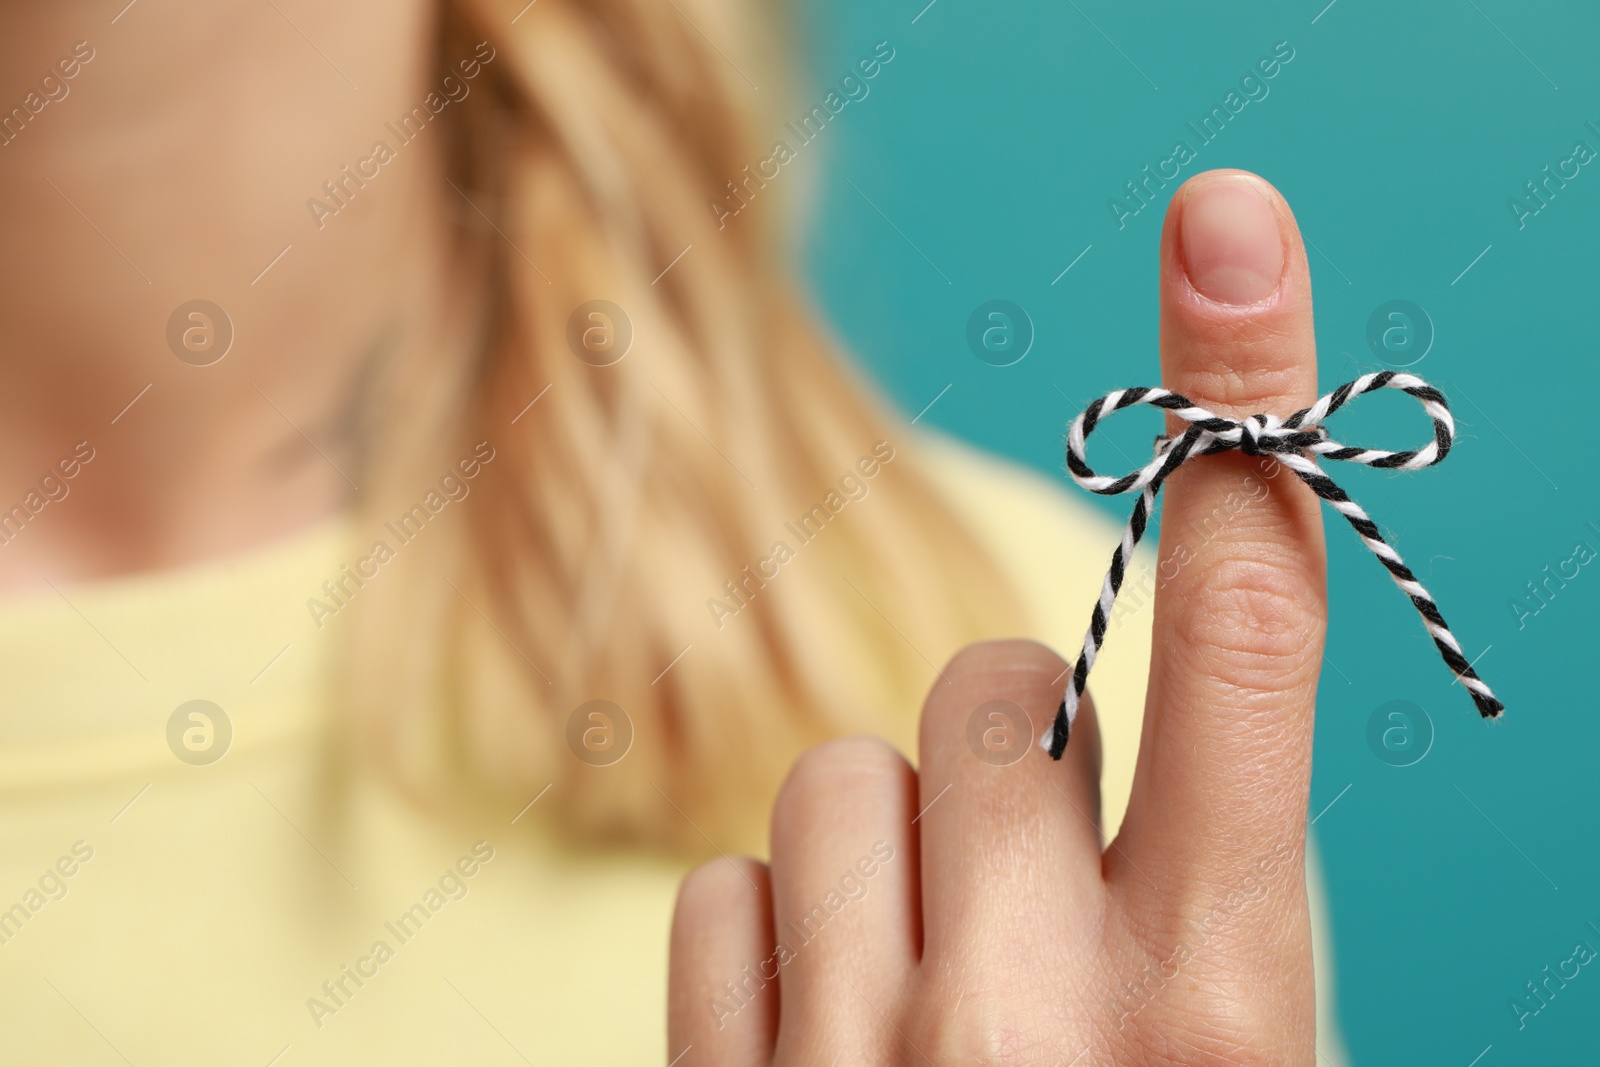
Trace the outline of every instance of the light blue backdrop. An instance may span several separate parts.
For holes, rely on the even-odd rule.
[[[1120,229],[1107,202],[1182,139],[1199,149],[1180,177],[1221,165],[1259,171],[1287,195],[1310,242],[1324,390],[1367,370],[1410,363],[1419,353],[1369,347],[1368,321],[1382,304],[1409,300],[1430,319],[1435,339],[1413,370],[1447,390],[1460,422],[1459,448],[1443,466],[1409,476],[1352,468],[1333,472],[1396,539],[1509,709],[1503,724],[1487,727],[1448,676],[1411,609],[1343,523],[1331,522],[1332,633],[1320,699],[1311,808],[1331,890],[1342,1020],[1356,1064],[1498,1064],[1600,1063],[1600,962],[1583,967],[1542,1006],[1527,993],[1583,944],[1600,951],[1600,708],[1594,680],[1600,565],[1572,563],[1576,545],[1600,553],[1600,502],[1594,470],[1596,253],[1600,243],[1600,164],[1570,163],[1541,206],[1524,187],[1572,157],[1577,141],[1600,151],[1600,15],[1592,5],[1471,0],[1394,5],[1361,0],[1128,5],[1096,0],[994,5],[962,0],[812,0],[805,8],[807,70],[815,101],[882,40],[896,55],[808,150],[827,160],[806,255],[813,286],[839,331],[902,410],[925,421],[1058,476],[1063,425],[1086,399],[1121,385],[1157,383],[1156,255],[1162,215],[1176,181]],[[965,340],[969,314],[997,297],[1025,308],[1037,336],[1022,362],[998,368],[976,358]],[[1338,417],[1341,438],[1401,449],[1426,441],[1427,423],[1409,400],[1372,397]],[[1188,130],[1282,41],[1295,55],[1208,145]],[[1145,451],[1159,423],[1130,413],[1126,449]],[[1391,700],[1402,713],[1369,743],[1369,720]],[[1518,195],[1541,210],[1518,220],[1508,203]],[[1123,517],[1128,498],[1095,502]]]

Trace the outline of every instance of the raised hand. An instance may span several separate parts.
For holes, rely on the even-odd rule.
[[[1001,700],[1022,709],[1036,738],[1050,729],[1070,665],[1055,653],[1026,641],[975,645],[956,656],[935,683],[924,709],[917,771],[883,742],[853,738],[820,745],[799,760],[775,805],[771,863],[713,861],[684,882],[673,931],[669,1047],[683,1067],[788,1064],[1306,1065],[1314,1061],[1315,1000],[1303,864],[1314,701],[1325,628],[1325,558],[1318,498],[1272,459],[1231,453],[1195,458],[1172,475],[1165,490],[1151,675],[1134,791],[1118,839],[1103,848],[1099,815],[1099,744],[1092,699],[1083,702],[1061,763],[1034,746],[1009,766],[978,759],[967,740],[974,709]],[[1316,400],[1316,363],[1306,254],[1286,202],[1259,177],[1220,170],[1193,177],[1174,197],[1162,234],[1160,283],[1162,384],[1210,409],[1236,416],[1293,412]]]

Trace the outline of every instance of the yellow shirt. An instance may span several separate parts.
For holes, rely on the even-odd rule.
[[[334,649],[310,621],[303,598],[350,556],[352,530],[339,520],[232,560],[45,593],[0,604],[0,1060],[9,1063],[260,1064],[663,1063],[667,931],[681,864],[634,854],[574,856],[506,816],[476,823],[430,815],[358,769],[331,767],[325,673]],[[920,442],[936,476],[1034,605],[1035,635],[1068,655],[1078,645],[1118,530],[1050,482],[933,436]],[[1104,741],[1106,835],[1116,832],[1132,781],[1150,640],[1149,607],[1122,606],[1094,678]],[[1340,1061],[1320,975],[1323,1063]],[[1319,972],[1327,958],[1315,877]]]

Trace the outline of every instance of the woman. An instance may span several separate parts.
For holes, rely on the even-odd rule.
[[[671,1046],[662,1041],[668,923],[677,881],[696,859],[765,851],[769,809],[785,772],[807,746],[845,734],[876,734],[911,752],[924,691],[923,764],[962,784],[925,816],[931,894],[955,857],[1007,856],[1017,891],[1078,916],[1039,942],[1064,956],[1001,955],[955,991],[935,1057],[990,1039],[994,989],[1102,990],[1094,1015],[1031,1013],[1016,1040],[1059,1051],[1080,1038],[1110,1057],[1225,1056],[1229,1047],[1309,1063],[1313,1023],[1302,849],[1311,699],[1321,638],[1320,533],[1312,500],[1275,484],[1160,583],[1157,609],[1125,608],[1095,678],[1103,721],[1086,712],[1063,768],[990,732],[989,703],[1008,700],[1040,725],[1061,664],[1036,646],[988,646],[943,665],[967,642],[1026,633],[1072,648],[1114,533],[1051,488],[896,420],[840,362],[794,289],[782,255],[778,184],[733,218],[713,207],[771,147],[740,67],[774,70],[744,8],[621,0],[218,5],[134,3],[113,11],[42,5],[5,13],[5,324],[5,589],[4,1033],[17,1061],[246,1062],[751,1062],[871,1046],[891,1060],[913,952],[940,921],[966,944],[1026,944],[1025,929],[944,900],[913,905],[916,845],[911,772],[886,749],[853,741],[806,758],[777,807],[774,874],[724,858],[689,881],[678,913]],[[1304,258],[1285,206],[1263,185],[1221,174],[1222,206],[1174,213],[1163,247],[1167,383],[1234,410],[1291,410],[1315,385]],[[864,859],[855,934],[880,907],[899,932],[860,1002],[823,1001],[809,1024],[789,996],[866,980],[846,952],[804,952],[802,979],[776,981],[713,1010],[727,967],[773,956],[766,915]],[[1130,902],[1092,888],[1097,737],[1104,735],[1102,831],[1115,834],[1130,787],[1152,619],[1162,642],[1152,708],[1183,707],[1151,718],[1131,815],[1155,896]],[[1173,482],[1167,513],[1202,516],[1261,474],[1221,458]],[[881,834],[836,856],[807,827],[861,830],[837,804],[865,789]],[[1218,939],[1166,975],[1180,914],[1207,907]],[[1227,252],[1264,234],[1280,256],[1270,287]],[[1223,289],[1181,289],[1179,216],[1194,272]],[[1248,912],[1226,903],[1228,878],[1252,878]],[[968,890],[1005,872],[970,862]]]

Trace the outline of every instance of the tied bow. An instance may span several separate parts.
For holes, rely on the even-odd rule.
[[[1414,605],[1447,666],[1467,689],[1483,718],[1497,718],[1505,708],[1467,660],[1434,601],[1364,510],[1319,468],[1317,457],[1388,469],[1417,470],[1443,461],[1454,437],[1454,422],[1444,395],[1415,375],[1388,371],[1369,374],[1343,385],[1287,418],[1262,413],[1238,420],[1222,417],[1167,389],[1137,388],[1115,391],[1094,402],[1074,419],[1067,437],[1067,466],[1077,484],[1101,495],[1140,494],[1112,560],[1081,651],[1065,689],[1052,731],[1042,739],[1053,759],[1061,759],[1094,660],[1104,641],[1107,624],[1133,551],[1144,534],[1156,495],[1167,477],[1192,456],[1236,450],[1248,455],[1271,455],[1282,463],[1347,520]],[[1398,452],[1348,446],[1332,439],[1321,422],[1353,398],[1384,387],[1398,389],[1418,399],[1433,422],[1434,438],[1420,449]],[[1190,425],[1178,436],[1158,438],[1152,460],[1141,469],[1116,478],[1099,475],[1085,461],[1085,442],[1099,422],[1115,411],[1144,403],[1168,410]]]

